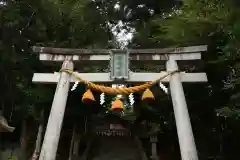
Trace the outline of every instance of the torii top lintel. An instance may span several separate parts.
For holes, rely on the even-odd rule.
[[[66,56],[68,56],[72,57],[72,60],[76,62],[81,61],[101,61],[101,62],[105,61],[109,61],[111,52],[126,52],[126,49],[125,51],[120,49],[82,49],[60,48],[44,47],[38,46],[34,46],[33,48],[33,52],[38,53],[39,53],[39,60],[49,62],[53,61],[57,62],[61,62],[65,60]],[[179,60],[200,60],[201,58],[201,52],[203,52],[207,51],[207,46],[205,45],[201,45],[199,46],[194,46],[184,47],[174,48],[152,49],[127,49],[127,52],[131,61],[146,61],[150,62],[155,61],[164,61],[168,60],[171,55],[172,59]]]
[[[59,48],[34,46],[32,51],[39,54],[39,59],[46,62],[49,62],[54,65],[60,65],[54,62],[61,62],[65,61],[67,57],[71,57],[72,61],[74,61],[74,65],[77,68],[83,67],[83,68],[87,65],[91,65],[97,63],[97,65],[108,64],[110,59],[110,55],[112,51],[122,51],[119,49],[81,49]],[[149,64],[155,64],[155,62],[162,61],[162,62],[170,60],[183,60],[183,63],[179,64],[179,67],[184,64],[192,60],[199,60],[201,61],[201,52],[207,52],[207,45],[202,45],[200,46],[194,46],[175,48],[151,49],[128,49],[127,51],[129,54],[129,60],[134,64],[138,63],[139,65],[151,63]],[[135,83],[151,81],[167,73],[163,71],[159,73],[140,73],[130,72],[128,83]],[[79,73],[83,79],[93,82],[103,83],[105,84],[114,82],[109,79],[111,73],[97,73]],[[60,73],[35,73],[33,77],[33,82],[38,83],[57,83]],[[206,73],[189,73],[181,72],[180,74],[182,82],[206,82],[207,78]],[[162,82],[169,82],[170,78],[165,78]],[[71,78],[71,82],[75,82],[75,78]],[[194,62],[194,66],[198,65],[195,62],[197,61]]]
[[[63,48],[55,48],[49,47],[33,46],[33,52],[38,53],[58,54],[71,55],[80,55],[84,54],[97,55],[107,55],[112,51],[121,51],[121,49],[81,49]],[[171,48],[153,49],[128,49],[128,53],[131,54],[161,54],[188,53],[204,52],[207,51],[207,45],[201,45],[199,46],[182,47],[176,48]]]

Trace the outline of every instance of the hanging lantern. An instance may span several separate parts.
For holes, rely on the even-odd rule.
[[[146,101],[154,100],[154,96],[151,90],[149,89],[147,89],[143,92],[142,99],[143,101],[147,100]]]
[[[96,101],[93,95],[93,94],[90,89],[86,89],[88,90],[83,94],[82,98],[82,102],[85,103],[89,103],[95,101]]]
[[[121,112],[123,111],[124,105],[122,101],[118,98],[116,100],[112,102],[111,110]]]

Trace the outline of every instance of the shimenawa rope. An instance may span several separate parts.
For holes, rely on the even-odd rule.
[[[151,82],[147,82],[141,85],[132,87],[124,88],[114,88],[101,85],[90,82],[83,79],[75,72],[73,70],[67,69],[61,69],[60,72],[65,72],[70,74],[75,77],[78,81],[83,83],[87,85],[88,87],[89,88],[98,91],[108,94],[114,95],[119,94],[129,94],[146,90],[148,88],[149,88],[158,83],[165,78],[179,71],[177,70],[168,72],[167,74]]]

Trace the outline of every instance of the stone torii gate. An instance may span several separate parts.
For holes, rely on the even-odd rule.
[[[197,152],[191,125],[182,83],[189,82],[193,83],[200,82],[207,82],[207,77],[205,73],[195,73],[177,72],[163,79],[162,82],[169,83],[173,106],[181,154],[182,160],[198,160]],[[75,78],[69,74],[64,72],[56,73],[34,73],[32,81],[35,83],[49,84],[50,83],[57,83],[56,91],[54,97],[50,114],[42,147],[39,160],[55,160],[63,119],[69,90],[70,82],[76,82]],[[203,45],[204,46],[196,46],[176,48],[154,49],[131,49],[127,50],[130,62],[141,62],[142,64],[150,62],[162,61],[166,63],[166,70],[159,73],[145,73],[129,72],[122,83],[132,83],[130,84],[152,81],[160,77],[165,75],[169,72],[179,69],[177,61],[187,62],[191,60],[201,60],[201,52],[207,51],[207,46]],[[78,66],[81,65],[90,65],[95,62],[101,64],[108,63],[111,57],[113,52],[127,52],[117,49],[112,50],[110,49],[77,49],[55,48],[33,46],[33,52],[39,53],[39,57],[41,61],[57,64],[56,62],[62,63],[62,69],[69,69],[73,70],[74,64]],[[116,83],[115,79],[111,78],[112,73],[79,73],[80,77],[88,81],[99,83]]]

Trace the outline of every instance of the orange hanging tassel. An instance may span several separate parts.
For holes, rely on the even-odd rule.
[[[151,90],[150,89],[146,89],[143,93],[142,98],[143,102],[145,99],[147,101],[154,100],[154,96]]]
[[[96,101],[93,95],[93,94],[90,89],[86,89],[88,90],[83,94],[82,98],[82,102],[85,103],[89,103],[95,101]]]
[[[118,98],[116,100],[112,102],[111,110],[121,112],[123,111],[124,105],[122,101]]]

